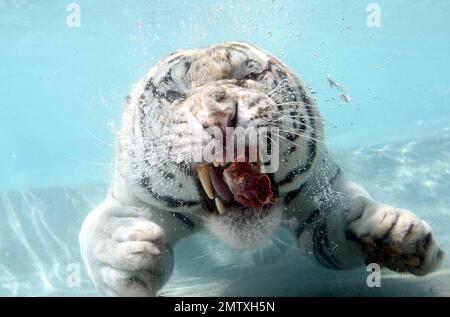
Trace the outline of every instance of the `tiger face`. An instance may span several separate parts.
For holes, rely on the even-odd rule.
[[[232,42],[201,49],[176,52],[157,64],[133,89],[125,106],[123,126],[118,136],[118,157],[117,162],[121,176],[134,186],[134,192],[141,200],[156,208],[201,217],[207,228],[231,247],[242,249],[250,249],[264,242],[278,224],[290,194],[296,191],[305,182],[318,159],[322,137],[322,125],[316,106],[299,79],[277,59],[259,48],[245,43]],[[258,145],[265,145],[264,150],[250,142],[248,137],[230,146],[228,140],[237,138],[248,129],[270,131],[265,134],[257,134]],[[266,172],[276,159],[276,169]],[[236,149],[238,143],[243,146],[243,152]],[[206,150],[210,155],[209,160],[204,156]]]

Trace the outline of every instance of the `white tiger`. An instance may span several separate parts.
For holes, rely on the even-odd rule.
[[[79,236],[82,256],[89,275],[100,292],[114,296],[154,296],[169,277],[173,268],[172,247],[177,241],[204,227],[233,248],[250,249],[262,244],[278,225],[285,225],[296,238],[298,246],[306,256],[331,269],[348,269],[367,263],[375,262],[392,270],[420,275],[427,274],[438,266],[445,254],[438,247],[429,225],[407,210],[398,209],[373,200],[361,186],[345,178],[340,169],[329,156],[323,142],[322,122],[315,104],[302,83],[283,63],[262,49],[246,43],[230,42],[203,49],[176,52],[159,63],[135,85],[125,103],[122,127],[117,136],[117,150],[112,181],[105,201],[89,214],[83,225]],[[279,169],[268,175],[274,202],[255,209],[236,201],[236,196],[225,197],[223,183],[211,182],[212,173],[223,172],[223,164],[188,161],[188,154],[194,141],[189,131],[202,131],[210,127],[250,127],[273,126],[279,128]]]

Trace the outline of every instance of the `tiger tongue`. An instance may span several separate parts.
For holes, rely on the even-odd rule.
[[[269,177],[266,174],[260,173],[257,166],[248,162],[235,162],[223,171],[224,179],[230,190],[233,195],[234,200],[246,207],[253,208],[261,208],[268,204],[273,204],[276,200],[271,190],[270,181]]]

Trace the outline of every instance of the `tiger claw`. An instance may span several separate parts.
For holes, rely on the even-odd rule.
[[[408,272],[417,275],[424,275],[429,273],[436,269],[442,261],[444,253],[438,246],[434,235],[429,225],[425,222],[419,219],[416,215],[409,211],[395,208],[381,204],[366,198],[359,198],[348,216],[347,238],[357,242],[361,247],[365,255],[365,263],[377,263],[394,271],[401,272]]]

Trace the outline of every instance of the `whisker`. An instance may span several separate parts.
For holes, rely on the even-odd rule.
[[[112,147],[114,145],[112,144],[107,142],[98,137],[93,133],[91,133],[93,132],[89,130],[91,129],[86,129],[86,130],[88,133],[89,134],[97,141],[102,144]]]
[[[281,138],[290,143],[293,145],[297,146],[297,144],[280,135],[278,134],[279,135],[275,135],[280,138]]]
[[[285,130],[281,130],[280,128],[280,131],[287,133],[293,134],[308,140],[312,140],[322,144],[325,144],[324,141],[320,140],[321,139],[314,138],[308,135],[302,134],[300,134],[294,131]]]
[[[111,166],[114,164],[112,163],[107,163],[97,162],[82,160],[73,158],[69,158],[72,160],[81,163],[90,165],[101,166]]]
[[[307,130],[316,132],[317,133],[321,133],[321,130],[312,127],[312,126],[297,120],[284,119],[284,120],[279,122],[284,123],[296,123],[300,125],[304,125],[306,127],[302,130]],[[296,131],[302,129],[300,128],[292,127],[292,131]],[[266,122],[269,123],[273,123],[271,124],[277,123],[277,121],[273,121],[271,122]],[[281,126],[277,126],[278,129],[284,128],[284,126],[280,127]]]
[[[218,248],[216,248],[222,244],[220,243],[216,243],[215,246],[212,246],[212,250],[209,252],[207,252],[207,253],[200,256],[195,257],[190,260],[197,260],[213,254],[216,254],[220,252],[220,249]]]
[[[275,141],[270,137],[267,138],[272,142],[270,143],[272,143],[277,147],[276,150],[278,152],[280,152],[279,144],[275,143]]]
[[[275,239],[274,240],[279,242],[282,243],[282,244],[292,248],[296,250],[296,251],[300,251],[299,247],[295,245],[289,244],[282,240],[274,236],[272,236],[271,239]]]
[[[305,126],[305,130],[307,130],[312,131],[317,133],[321,133],[321,130],[314,128],[310,125],[301,121],[287,118],[286,119],[280,120],[270,120],[264,121],[261,123],[266,124],[276,124],[289,122],[292,123],[297,123]],[[280,130],[281,127],[278,125],[274,126]],[[295,128],[298,130],[300,128]],[[292,130],[292,131],[296,131],[297,130]],[[284,130],[287,131],[289,130]]]
[[[312,140],[321,144],[327,144],[322,141],[318,139],[310,137],[311,136],[303,135],[298,135],[299,137],[304,139],[307,140]],[[277,136],[294,145],[298,146],[299,145],[289,140],[285,137],[280,134],[277,135]],[[289,131],[279,130],[286,133],[290,133],[294,134],[294,133]]]

